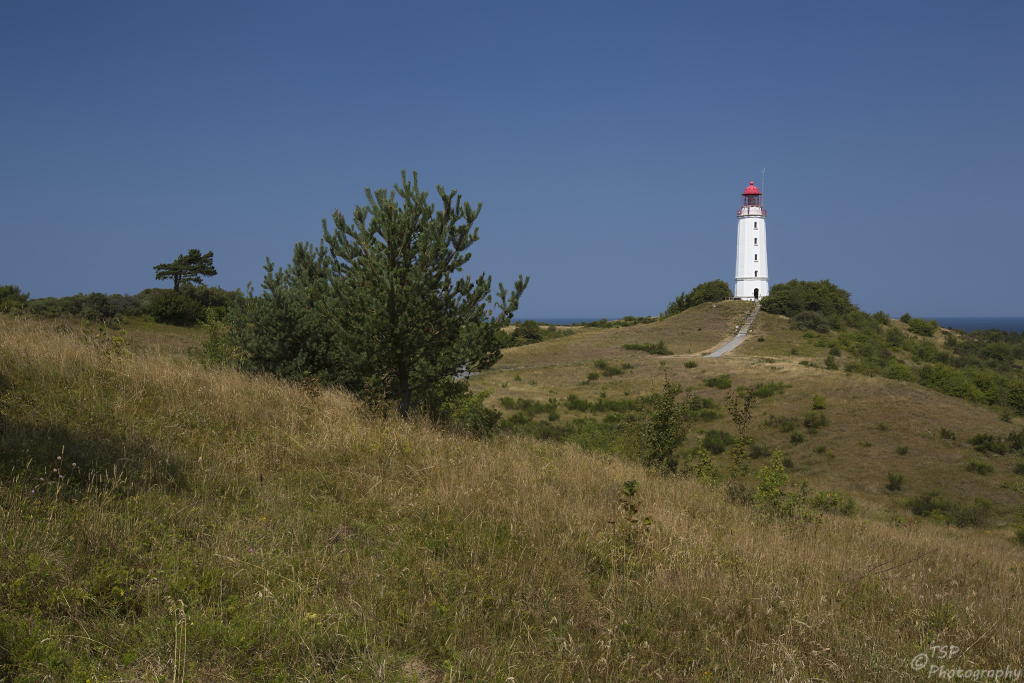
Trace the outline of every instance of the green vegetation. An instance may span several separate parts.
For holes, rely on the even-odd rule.
[[[938,491],[932,491],[913,498],[907,503],[913,514],[931,518],[935,521],[953,524],[960,527],[975,526],[984,526],[991,515],[993,505],[987,500],[977,496],[972,503],[950,500]]]
[[[19,286],[15,285],[4,285],[0,287],[0,313],[6,313],[21,309],[30,298],[28,292],[22,293]]]
[[[888,483],[886,488],[891,491],[901,491],[904,483],[904,475],[899,473],[889,472],[888,475]]]
[[[212,277],[218,275],[213,263],[213,252],[211,251],[206,254],[197,249],[190,249],[187,254],[178,256],[172,263],[159,264],[153,267],[155,271],[155,280],[173,280],[173,292],[178,293],[182,284],[189,283],[196,285],[202,284],[203,277]]]
[[[664,341],[658,341],[657,343],[625,344],[621,347],[626,350],[633,350],[642,351],[652,355],[672,355],[673,352],[667,348]]]
[[[705,378],[702,383],[709,388],[728,389],[732,387],[732,382],[731,378],[728,374],[725,374],[710,378]]]
[[[991,464],[982,462],[975,460],[971,460],[966,465],[966,471],[975,473],[984,476],[994,471],[994,468]]]
[[[725,282],[720,279],[701,283],[688,293],[681,294],[670,304],[662,315],[667,317],[699,305],[733,298],[733,292]]]
[[[323,244],[316,250],[304,244],[296,245],[295,261],[285,277],[268,263],[264,297],[258,300],[251,296],[234,320],[238,340],[253,367],[293,378],[297,372],[321,374],[381,406],[396,403],[399,414],[406,418],[413,407],[435,417],[446,402],[468,400],[466,384],[453,381],[453,376],[485,370],[501,358],[499,333],[514,313],[529,279],[521,276],[510,293],[499,283],[497,300],[492,300],[490,277],[454,279],[470,259],[469,249],[479,238],[474,224],[481,210],[438,185],[442,210],[428,202],[428,191],[420,191],[415,171],[411,183],[404,173],[393,191],[365,189],[368,205],[355,207],[352,225],[335,210],[333,232],[323,219]],[[496,318],[487,309],[494,305]]]
[[[774,285],[769,296],[765,297],[761,300],[761,308],[763,312],[784,315],[792,318],[805,311],[818,313],[827,325],[834,326],[845,316],[858,310],[850,301],[850,294],[828,281],[808,282],[794,279],[786,283]]]

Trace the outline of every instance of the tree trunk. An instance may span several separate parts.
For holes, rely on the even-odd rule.
[[[411,400],[411,388],[408,373],[403,367],[399,372],[400,393],[401,399],[399,407],[399,412],[402,418],[408,417]]]

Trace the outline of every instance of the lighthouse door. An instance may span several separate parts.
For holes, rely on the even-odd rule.
[[[753,295],[755,300],[759,299],[759,289],[755,287]]]

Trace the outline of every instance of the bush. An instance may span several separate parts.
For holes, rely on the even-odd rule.
[[[157,322],[166,323],[182,326],[191,326],[203,318],[204,309],[197,300],[181,292],[170,290],[164,292],[153,299],[147,310]]]
[[[707,378],[703,380],[704,385],[711,388],[728,389],[732,387],[732,382],[731,378],[727,373],[713,378]]]
[[[19,286],[15,285],[5,285],[0,287],[0,313],[7,312],[22,308],[29,300],[29,292],[22,293]]]
[[[684,362],[684,367],[691,369],[696,368],[698,364],[696,360],[692,360]]]
[[[940,428],[940,438],[944,440],[955,440],[956,436],[955,432],[944,427]]]
[[[1006,439],[1006,443],[1009,449],[1016,452],[1024,454],[1024,427],[1020,430],[1010,432]]]
[[[798,444],[805,441],[805,435],[801,432],[797,431],[793,431],[790,436],[790,442],[794,444]]]
[[[670,316],[692,307],[705,303],[713,302],[733,298],[733,293],[726,282],[719,279],[699,284],[688,294],[682,294],[670,303],[663,316]]]
[[[922,336],[932,337],[938,329],[938,323],[933,320],[929,321],[918,318],[913,318],[907,322],[909,330],[913,333]]]
[[[825,397],[819,394],[815,394],[812,399],[812,410],[826,410],[826,401]]]
[[[983,453],[989,452],[1001,455],[1007,453],[1007,445],[1002,438],[986,433],[979,433],[969,439],[968,441],[976,451]]]
[[[912,316],[908,313],[904,313],[900,318],[901,322],[909,324],[912,319]]]
[[[791,319],[790,324],[791,329],[802,330],[812,330],[816,332],[824,334],[829,332],[831,328],[828,321],[822,313],[815,311],[805,310],[797,314]]]
[[[839,370],[839,364],[835,356],[830,355],[825,358],[825,368],[832,370]]]
[[[904,482],[904,477],[901,473],[888,472],[888,478],[889,482],[886,487],[889,491],[897,491],[901,490]]]
[[[759,398],[769,398],[774,395],[784,393],[786,386],[783,382],[771,382],[769,383],[759,383],[752,388],[747,390],[748,393]]]
[[[748,457],[751,459],[758,459],[771,456],[772,450],[767,446],[762,444],[758,444],[752,444],[748,452]]]
[[[949,500],[937,490],[922,494],[911,499],[907,503],[913,514],[932,518],[936,521],[950,523],[960,527],[975,526],[983,526],[991,516],[992,504],[984,498],[977,497],[972,504]]]
[[[810,282],[795,280],[772,286],[770,295],[761,300],[762,310],[768,313],[784,315],[791,318],[803,311],[812,311],[820,313],[826,321],[833,316],[844,316],[857,310],[850,300],[850,293],[841,289],[827,280]]]
[[[625,344],[621,347],[626,350],[631,350],[642,351],[652,355],[672,355],[673,352],[668,349],[667,348],[664,341],[660,341],[656,343],[630,344]]]
[[[827,512],[849,516],[855,515],[859,508],[853,499],[841,493],[832,491],[819,491],[810,500],[809,504],[812,508]]]
[[[773,415],[766,419],[765,424],[767,426],[774,427],[783,433],[792,432],[797,426],[798,422],[796,418],[777,416]]]
[[[803,422],[806,429],[817,429],[828,426],[830,422],[828,418],[824,413],[812,411],[805,414]]]
[[[587,376],[587,380],[590,381],[594,381],[600,378],[600,374],[596,372],[590,372]]]
[[[605,377],[609,377],[623,374],[624,372],[621,368],[611,364],[601,358],[600,360],[594,361],[594,366],[598,368]]]
[[[973,472],[983,476],[987,475],[994,471],[994,468],[991,464],[975,460],[971,460],[967,464],[965,468],[967,472]]]
[[[735,438],[727,432],[720,430],[708,430],[701,441],[705,449],[714,454],[721,454],[730,446],[735,442]]]
[[[883,325],[889,326],[891,322],[889,315],[883,311],[878,311],[871,316],[875,321]]]
[[[907,455],[909,452],[909,447],[905,446],[897,446],[895,450],[898,455],[903,456]]]

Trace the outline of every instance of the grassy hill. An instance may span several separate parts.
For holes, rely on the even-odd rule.
[[[956,645],[961,651],[951,663],[964,668],[1023,668],[1024,552],[1005,532],[917,523],[879,512],[901,508],[874,487],[893,456],[922,464],[924,472],[907,475],[909,488],[928,476],[968,479],[954,467],[966,449],[929,436],[940,424],[964,433],[1007,426],[988,411],[906,384],[809,368],[793,358],[743,357],[700,359],[743,316],[746,306],[729,302],[636,328],[591,331],[510,351],[497,369],[473,379],[501,396],[625,395],[660,386],[664,373],[711,398],[726,392],[703,386],[703,378],[729,373],[735,385],[772,379],[792,386],[757,405],[764,414],[803,415],[816,392],[826,396],[831,423],[791,452],[814,482],[846,482],[869,514],[804,524],[775,521],[727,501],[720,488],[650,470],[623,458],[508,434],[487,441],[441,431],[428,424],[372,417],[341,391],[305,391],[294,384],[201,365],[180,353],[181,340],[162,343],[159,327],[119,334],[21,318],[0,319],[0,680],[392,681],[925,680],[928,668],[914,673],[909,661],[933,645]],[[681,356],[662,358],[620,349],[623,343],[663,341]],[[631,369],[580,385],[598,359]],[[758,440],[787,440],[758,421]],[[836,455],[832,460],[806,449],[821,441]],[[765,327],[763,345],[788,344]],[[906,457],[887,453],[896,443],[910,445]],[[1003,469],[980,480],[995,482],[1009,477]],[[997,486],[978,489],[996,499]]]
[[[730,301],[699,306],[656,323],[623,329],[587,330],[572,336],[508,350],[494,368],[473,378],[474,387],[492,391],[488,404],[510,416],[516,411],[502,406],[502,398],[558,402],[560,415],[550,426],[564,425],[584,414],[565,409],[570,393],[589,401],[622,400],[659,390],[665,379],[678,383],[687,391],[721,404],[733,389],[761,384],[780,384],[783,391],[758,401],[749,432],[757,444],[785,451],[793,474],[806,479],[814,490],[837,490],[853,497],[865,514],[879,519],[906,518],[909,499],[938,489],[953,499],[972,504],[976,496],[988,500],[996,529],[1021,521],[1024,481],[1015,457],[979,453],[966,441],[978,432],[1003,436],[1024,424],[1019,417],[1007,423],[993,410],[907,382],[823,369],[824,361],[835,335],[791,330],[785,317],[760,313],[745,343],[723,358],[700,357],[721,344],[749,312],[750,303]],[[697,423],[684,446],[693,447],[708,430],[734,430],[725,409],[717,419]],[[816,394],[825,397],[828,426],[808,431],[802,423]],[[662,340],[675,355],[657,356],[621,348],[626,343],[657,343]],[[794,419],[796,428],[785,432],[767,422],[773,417]],[[730,390],[706,386],[703,380],[728,374]],[[888,472],[904,475],[902,491],[888,491]],[[602,359],[626,371],[608,376],[593,364]],[[972,461],[992,467],[986,475],[966,471]],[[715,460],[723,471],[727,467],[724,454]],[[944,428],[956,435],[954,439],[942,438]],[[804,437],[798,444],[793,441],[794,431]],[[547,412],[534,419],[547,423]],[[597,380],[586,379],[596,371]],[[898,320],[891,324],[906,329]]]

